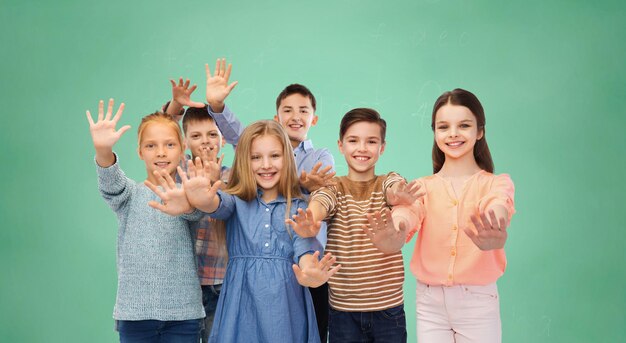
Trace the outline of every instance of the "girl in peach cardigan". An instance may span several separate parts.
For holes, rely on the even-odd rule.
[[[417,279],[416,307],[417,311],[417,334],[419,342],[501,342],[501,328],[498,290],[495,282],[504,272],[507,263],[504,248],[507,237],[507,228],[514,211],[514,186],[508,174],[495,175],[493,164],[485,136],[485,118],[482,106],[474,94],[461,88],[441,94],[434,105],[431,125],[434,132],[433,157],[434,174],[413,181],[404,187],[406,192],[413,194],[416,199],[413,205],[394,208],[394,221],[387,210],[369,217],[369,227],[365,230],[380,250],[390,253],[398,251],[402,247],[405,237],[407,242],[419,231],[410,267]]]

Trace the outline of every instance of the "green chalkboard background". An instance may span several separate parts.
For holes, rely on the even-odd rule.
[[[387,149],[376,168],[379,174],[393,169],[410,179],[431,173],[430,151],[432,142],[429,118],[434,99],[443,91],[462,86],[478,94],[487,112],[487,133],[497,172],[509,172],[516,185],[516,214],[510,228],[507,271],[499,281],[504,342],[626,342],[626,239],[624,219],[626,124],[626,5],[621,1],[480,1],[458,0],[378,1],[352,0],[320,1],[34,1],[0,0],[1,83],[0,148],[2,184],[0,191],[0,342],[111,342],[117,339],[111,315],[116,291],[115,250],[116,218],[99,196],[85,109],[96,110],[98,100],[112,97],[127,104],[123,122],[134,126],[117,145],[125,172],[138,181],[146,177],[143,165],[135,153],[138,118],[158,108],[170,95],[169,79],[185,75],[200,85],[194,100],[203,101],[204,64],[224,56],[235,65],[232,78],[240,83],[227,101],[245,123],[275,115],[274,100],[279,91],[290,82],[306,83],[318,97],[319,124],[309,133],[318,147],[329,147],[335,155],[339,175],[348,171],[336,147],[339,119],[349,108],[374,107],[389,121]],[[415,279],[407,269],[405,292],[409,342],[415,342]],[[405,247],[405,260],[409,260],[413,244]],[[225,149],[229,161],[233,150]]]

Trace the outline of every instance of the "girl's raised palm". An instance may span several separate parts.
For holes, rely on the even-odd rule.
[[[124,102],[120,105],[115,115],[111,118],[114,105],[114,99],[109,99],[106,115],[104,113],[104,104],[103,100],[100,100],[98,108],[98,117],[96,122],[93,121],[90,111],[86,111],[87,119],[89,123],[91,136],[96,150],[101,149],[111,149],[120,138],[124,132],[130,129],[130,125],[126,125],[117,130],[116,129],[117,124],[122,115],[124,108]]]

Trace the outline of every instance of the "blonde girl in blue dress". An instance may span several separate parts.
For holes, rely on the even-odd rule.
[[[293,152],[287,136],[281,126],[276,121],[258,121],[247,127],[240,137],[229,183],[225,190],[219,190],[219,181],[211,186],[200,160],[189,163],[187,173],[179,169],[189,204],[185,205],[185,211],[191,211],[195,207],[225,222],[229,260],[209,342],[320,342],[313,306],[309,292],[303,287],[318,287],[337,271],[340,266],[330,268],[336,260],[329,253],[318,261],[319,252],[322,248],[316,238],[302,238],[286,226],[285,219],[295,215],[298,207],[305,208],[307,204],[301,195]],[[170,209],[182,208],[178,201],[170,201],[168,193],[177,192],[175,184],[169,175],[161,174],[160,182],[163,189],[151,188],[161,198],[163,202],[150,205],[174,216],[181,213]]]

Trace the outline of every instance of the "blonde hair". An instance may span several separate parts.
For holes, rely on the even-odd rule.
[[[141,120],[141,122],[138,128],[138,145],[141,146],[143,132],[148,125],[152,123],[159,123],[164,124],[169,126],[175,130],[178,141],[182,149],[184,149],[182,134],[181,130],[177,122],[169,115],[165,113],[161,112],[157,112],[144,116]]]
[[[236,196],[246,201],[250,201],[257,197],[257,186],[251,165],[251,149],[254,139],[264,136],[271,136],[277,138],[283,147],[283,156],[284,160],[280,178],[278,184],[278,193],[286,198],[288,207],[293,197],[301,197],[301,193],[297,171],[292,148],[288,137],[281,125],[275,121],[269,120],[263,120],[252,123],[245,129],[239,139],[232,168],[230,179],[225,191]]]
[[[277,138],[283,147],[283,165],[280,178],[278,184],[278,194],[285,197],[287,206],[285,214],[285,219],[290,218],[291,202],[293,198],[301,198],[302,194],[300,189],[299,180],[293,150],[286,132],[278,122],[270,120],[262,120],[253,123],[245,128],[239,139],[229,180],[227,185],[224,191],[240,198],[245,201],[251,201],[257,197],[257,184],[251,166],[251,149],[254,139],[264,136],[271,136]],[[225,226],[223,222],[218,222],[215,228],[219,246],[223,246],[225,241]],[[288,225],[285,224],[288,233],[291,236]]]

